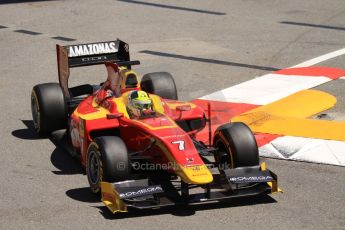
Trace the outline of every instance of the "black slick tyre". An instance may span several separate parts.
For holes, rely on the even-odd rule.
[[[248,126],[241,122],[234,122],[232,123],[224,124],[217,128],[214,137],[214,142],[213,140],[214,147],[219,150],[215,156],[217,164],[231,168],[259,166],[259,155],[256,140],[253,134]]]
[[[177,100],[178,98],[176,86],[175,82],[171,74],[167,72],[155,72],[153,73],[149,73],[144,75],[142,78],[140,85],[141,85],[141,89],[149,93],[157,95],[163,98],[168,99]]]
[[[46,83],[34,86],[31,95],[31,108],[34,126],[36,131],[39,135],[46,135],[56,130],[63,129],[67,128],[67,111],[66,107],[63,93],[61,88],[58,83]]]
[[[127,149],[125,144],[120,137],[113,136],[102,136],[94,139],[89,146],[87,153],[87,157],[86,172],[91,191],[94,193],[99,193],[100,189],[100,184],[102,181],[107,182],[113,182],[122,181],[130,179],[130,166]]]

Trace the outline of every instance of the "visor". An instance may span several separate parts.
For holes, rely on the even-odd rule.
[[[133,105],[135,108],[140,110],[145,109],[150,109],[152,104],[151,101],[152,100],[139,101],[141,100],[133,100]]]

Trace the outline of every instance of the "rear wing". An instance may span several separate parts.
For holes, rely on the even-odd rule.
[[[62,88],[65,98],[69,99],[71,97],[68,86],[68,81],[70,72],[70,68],[102,64],[106,62],[111,62],[116,63],[121,66],[126,66],[129,70],[133,64],[140,64],[139,61],[130,61],[129,49],[129,45],[118,39],[115,41],[99,42],[95,43],[79,44],[66,46],[56,45],[57,55],[59,82]]]

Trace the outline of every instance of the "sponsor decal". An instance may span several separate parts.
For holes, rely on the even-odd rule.
[[[152,194],[159,193],[163,192],[163,191],[162,187],[157,185],[158,186],[151,186],[149,187],[136,190],[125,192],[119,194],[120,198],[124,199],[138,197]]]
[[[186,157],[186,161],[189,163],[193,163],[194,162],[194,158],[192,157]]]
[[[114,53],[118,51],[118,48],[116,42],[103,42],[105,43],[100,43],[88,44],[69,46],[68,49],[68,57],[73,57],[84,56],[93,55],[110,53]]]
[[[199,166],[194,166],[189,168],[192,170],[195,171],[200,171],[201,169],[201,167]]]
[[[102,61],[107,60],[107,57],[105,56],[100,56],[98,57],[87,57],[80,59],[84,62],[89,61]]]
[[[206,176],[209,174],[207,173],[200,173],[196,174],[192,174],[193,177]]]
[[[267,182],[275,180],[270,176],[237,176],[235,177],[229,177],[229,181],[235,183],[239,183],[256,182]]]
[[[187,136],[187,134],[181,134],[177,135],[173,135],[161,137],[162,139],[166,139],[179,138],[185,138],[183,137]]]

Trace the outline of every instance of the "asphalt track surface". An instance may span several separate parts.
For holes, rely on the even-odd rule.
[[[33,85],[45,82],[57,82],[55,43],[68,44],[111,40],[118,37],[130,44],[132,59],[139,59],[143,64],[135,69],[141,74],[156,71],[169,71],[175,76],[180,99],[189,100],[253,78],[277,69],[285,68],[345,47],[344,35],[345,29],[345,4],[344,0],[284,1],[273,0],[161,1],[90,0],[76,1],[17,1],[0,1],[0,112],[1,140],[0,177],[0,229],[206,229],[345,229],[345,168],[340,167],[298,162],[264,159],[279,178],[283,194],[252,199],[243,199],[221,204],[204,205],[181,209],[174,208],[133,213],[113,216],[89,191],[86,177],[78,163],[47,139],[40,139],[33,133],[30,108],[30,95]],[[105,67],[99,66],[71,70],[71,84],[82,82],[100,82],[106,78]],[[338,97],[338,105],[328,113],[336,118],[344,117],[345,105],[344,94],[345,80],[338,80],[318,87]],[[345,68],[345,61],[343,55],[318,64],[332,67]]]

